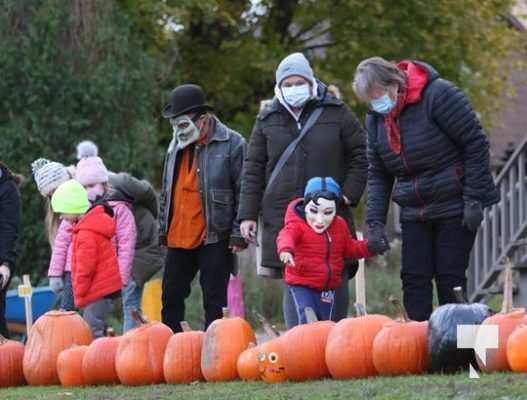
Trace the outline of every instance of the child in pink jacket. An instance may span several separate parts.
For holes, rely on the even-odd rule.
[[[126,288],[131,282],[132,265],[134,257],[136,237],[136,227],[130,203],[125,201],[108,201],[113,210],[116,233],[113,239],[117,254],[120,273],[123,285],[123,310],[129,311],[122,313],[125,321],[131,320],[130,309]],[[71,269],[71,251],[72,225],[64,220],[59,227],[48,272],[50,279],[50,285],[52,289],[63,286],[65,296]],[[111,197],[111,188],[108,184],[108,171],[100,157],[93,156],[83,158],[78,162],[76,170],[76,180],[84,186],[87,191],[90,202],[94,203],[99,200]],[[71,298],[71,303],[66,305],[74,305]]]

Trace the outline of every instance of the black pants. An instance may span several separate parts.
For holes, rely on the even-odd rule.
[[[222,317],[222,307],[227,306],[227,290],[230,273],[232,269],[232,254],[228,246],[228,241],[224,240],[214,244],[202,245],[195,249],[190,250],[175,248],[169,248],[167,252],[162,287],[162,321],[175,332],[181,332],[180,322],[185,319],[185,299],[191,294],[191,284],[199,269],[200,273],[200,283],[203,295],[203,302],[205,313],[205,330],[214,320]]]
[[[439,304],[455,303],[453,288],[460,285],[466,291],[466,270],[468,266],[470,254],[476,234],[463,227],[461,217],[454,217],[424,222],[402,222],[402,267],[401,271],[404,305],[411,319],[419,321],[427,320],[432,312],[433,288],[431,280],[435,280]]]

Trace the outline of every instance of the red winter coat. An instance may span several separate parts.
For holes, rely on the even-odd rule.
[[[345,257],[355,259],[373,256],[367,248],[367,240],[354,240],[343,217],[337,216],[325,233],[317,234],[298,213],[295,208],[298,204],[302,203],[304,199],[296,199],[289,204],[285,218],[285,226],[280,232],[277,239],[277,253],[288,252],[293,253],[295,266],[285,265],[285,282],[290,285],[299,285],[321,290],[335,289],[341,285]]]
[[[122,284],[115,247],[112,242],[112,238],[115,234],[115,225],[111,216],[106,213],[103,206],[96,206],[85,215],[73,228],[72,271],[72,283],[75,306],[81,308],[102,298],[121,290]]]

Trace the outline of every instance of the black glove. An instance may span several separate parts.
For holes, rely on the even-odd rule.
[[[482,204],[478,201],[466,201],[464,207],[463,219],[462,223],[465,227],[471,231],[475,232],[479,227],[483,219],[483,215]]]
[[[375,255],[382,254],[386,251],[390,249],[389,241],[388,240],[384,228],[384,224],[377,222],[373,222],[368,225],[368,250]]]

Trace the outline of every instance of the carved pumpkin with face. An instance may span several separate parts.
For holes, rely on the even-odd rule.
[[[258,347],[258,357],[260,376],[263,381],[267,383],[279,383],[287,380],[288,378],[285,370],[284,361],[283,339],[278,338],[264,343]]]

